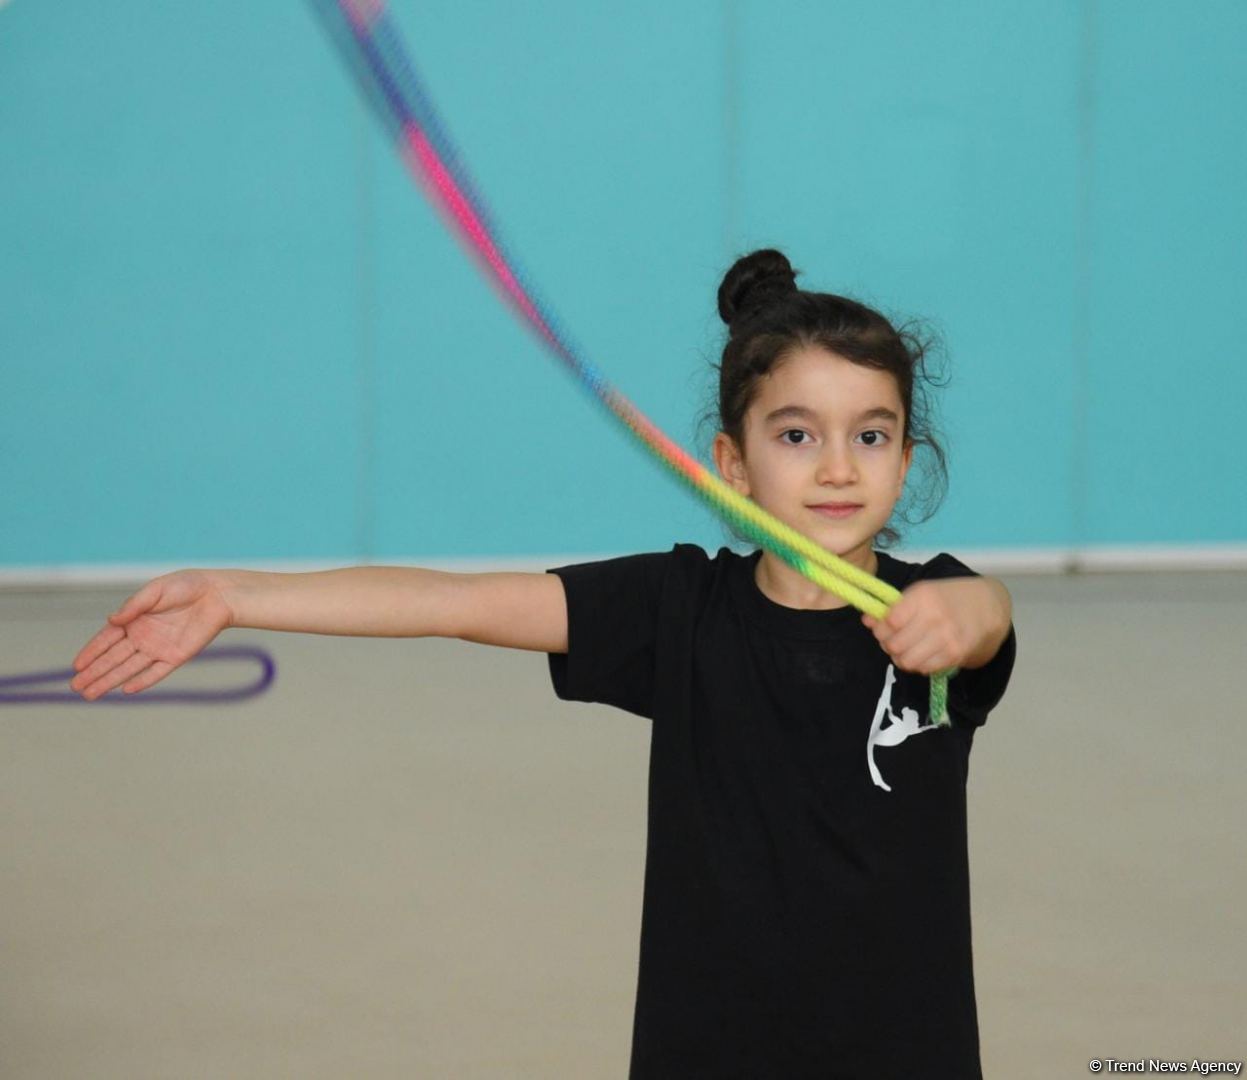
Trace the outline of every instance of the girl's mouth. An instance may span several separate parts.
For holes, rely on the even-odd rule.
[[[862,508],[860,504],[833,504],[814,505],[810,508],[825,516],[838,519],[848,517]]]

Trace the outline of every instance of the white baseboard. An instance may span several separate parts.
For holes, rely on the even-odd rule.
[[[1207,545],[1134,545],[1094,546],[1081,548],[985,549],[957,549],[950,552],[979,572],[993,574],[1026,574],[1238,570],[1247,570],[1247,543]],[[924,562],[937,551],[898,552],[898,557],[909,561]]]

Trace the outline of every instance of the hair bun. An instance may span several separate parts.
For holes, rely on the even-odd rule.
[[[717,294],[718,313],[729,326],[780,298],[797,291],[795,282],[796,274],[787,258],[777,249],[760,249],[737,260],[725,275]]]

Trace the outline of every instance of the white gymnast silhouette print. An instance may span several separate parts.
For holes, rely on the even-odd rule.
[[[883,780],[874,760],[874,751],[876,746],[894,747],[910,737],[935,728],[935,724],[921,725],[919,715],[914,709],[904,707],[900,719],[893,712],[891,704],[891,693],[895,680],[895,668],[889,663],[882,693],[878,703],[867,742],[867,761],[873,783],[889,792],[893,789]],[[886,728],[882,726],[885,713],[891,722]]]

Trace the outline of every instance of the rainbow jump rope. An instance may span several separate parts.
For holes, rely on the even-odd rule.
[[[513,259],[507,257],[489,217],[410,62],[382,0],[313,0],[375,113],[395,141],[406,167],[505,301],[540,341],[651,453],[718,514],[810,580],[864,612],[882,620],[901,594],[897,589],[831,553],[736,492],[666,436],[609,383],[598,367],[580,358],[549,312],[522,283]],[[931,675],[929,715],[933,724],[948,726],[947,685],[956,668]]]

